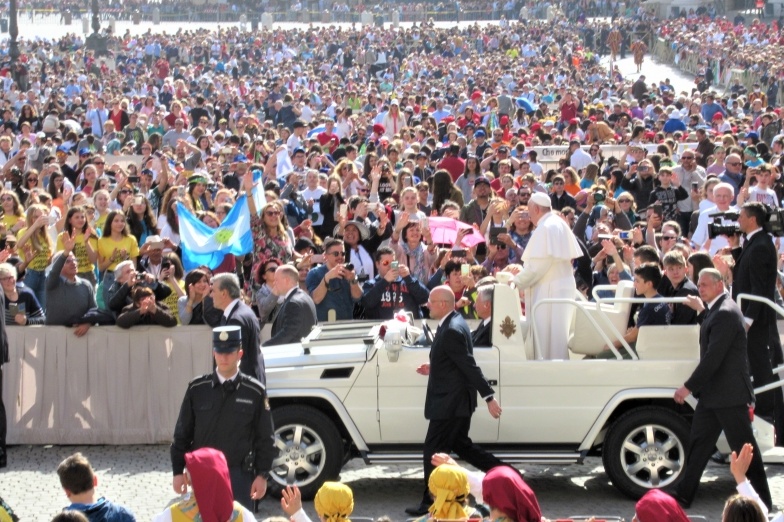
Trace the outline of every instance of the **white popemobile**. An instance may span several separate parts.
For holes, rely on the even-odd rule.
[[[556,301],[576,307],[568,339],[570,360],[538,360],[533,348],[536,332],[522,316],[518,292],[507,284],[495,284],[492,321],[492,347],[474,347],[475,358],[493,387],[503,408],[503,416],[495,421],[481,409],[474,414],[470,434],[473,440],[507,462],[563,464],[582,463],[586,456],[600,455],[612,483],[627,496],[637,498],[651,488],[672,486],[682,474],[695,399],[691,395],[685,405],[675,404],[673,394],[693,372],[699,358],[699,325],[641,327],[635,353],[625,345],[612,360],[583,359],[622,338],[634,300],[631,282],[622,281],[614,288],[616,297],[589,302],[582,299]],[[428,360],[429,348],[414,345],[421,330],[408,323],[392,320],[383,325],[359,321],[319,324],[301,343],[264,349],[268,387],[280,454],[273,466],[271,488],[279,490],[283,484],[298,484],[305,497],[312,497],[323,482],[336,479],[347,460],[361,457],[367,464],[421,462],[427,422],[423,415],[427,379],[416,374],[416,368]],[[753,426],[765,462],[784,462],[784,450],[775,447],[773,425],[756,416]],[[727,455],[730,450],[722,437],[717,450]],[[756,392],[782,385],[779,381]],[[631,359],[620,356],[627,349]],[[681,302],[676,298],[661,301]]]

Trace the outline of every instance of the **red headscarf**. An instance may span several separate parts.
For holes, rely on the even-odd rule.
[[[690,520],[678,503],[673,497],[658,489],[651,489],[636,504],[636,513],[637,519],[641,522],[687,522]]]
[[[482,495],[485,503],[507,515],[513,522],[540,522],[542,515],[538,502],[534,493],[516,470],[508,466],[500,466],[492,469],[486,474],[482,484]]]
[[[224,522],[230,519],[233,511],[233,496],[227,462],[224,455],[221,451],[211,448],[201,448],[185,455],[186,467],[189,473],[194,495],[203,522]]]

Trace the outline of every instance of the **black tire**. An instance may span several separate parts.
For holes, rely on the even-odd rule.
[[[645,494],[648,490],[656,488],[672,488],[679,482],[685,465],[686,457],[685,452],[689,437],[690,428],[685,419],[673,411],[659,407],[641,407],[625,413],[610,427],[602,448],[602,456],[604,467],[614,486],[626,495],[636,500]]]
[[[335,425],[324,413],[310,406],[289,405],[274,409],[272,413],[275,429],[275,443],[280,453],[273,462],[268,488],[270,493],[279,497],[283,488],[287,485],[297,485],[304,499],[312,499],[325,481],[338,479],[344,458],[343,443],[339,432]]]

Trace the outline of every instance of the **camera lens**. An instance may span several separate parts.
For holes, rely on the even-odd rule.
[[[347,270],[352,271],[354,270],[354,266],[352,263],[348,263],[344,265],[344,268]]]

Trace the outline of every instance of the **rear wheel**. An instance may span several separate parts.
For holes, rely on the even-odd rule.
[[[637,499],[651,489],[658,488],[669,488],[675,485],[681,476],[685,463],[685,450],[689,435],[689,424],[680,416],[671,410],[655,407],[646,407],[633,410],[620,417],[611,427],[603,445],[602,456],[605,469],[615,487],[629,497]]]
[[[309,406],[292,405],[278,408],[272,412],[275,428],[275,445],[279,453],[273,461],[269,486],[270,492],[277,496],[286,485],[297,485],[304,499],[312,499],[320,487],[325,481],[337,479],[344,459],[342,442],[340,434],[332,421],[322,412]]]

